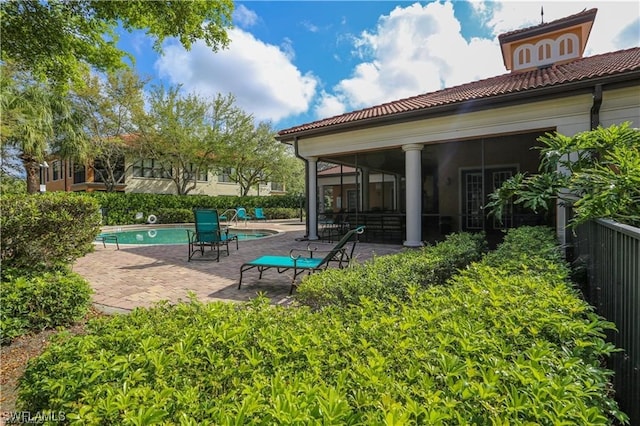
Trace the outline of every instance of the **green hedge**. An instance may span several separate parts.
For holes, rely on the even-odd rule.
[[[2,344],[8,343],[15,338],[28,332],[69,325],[80,319],[86,314],[91,302],[91,289],[87,282],[80,276],[69,270],[65,270],[27,276],[12,276],[19,271],[14,270],[6,273],[0,291],[1,300],[0,309],[0,340]]]
[[[447,236],[446,240],[436,245],[375,258],[371,261],[352,266],[344,270],[330,269],[304,278],[297,290],[295,300],[302,304],[316,308],[332,305],[344,306],[359,303],[362,297],[379,300],[390,300],[394,298],[401,301],[409,297],[409,289],[413,286],[427,287],[431,285],[443,283],[459,269],[464,267],[473,261],[479,260],[486,246],[483,234],[458,233]]]
[[[271,196],[267,197],[249,196],[244,197],[234,196],[222,196],[188,195],[184,196],[160,194],[91,192],[89,195],[95,199],[106,214],[104,225],[121,225],[138,223],[135,217],[138,212],[142,212],[145,219],[152,214],[159,216],[161,209],[184,209],[191,210],[195,208],[217,208],[221,214],[227,209],[239,207],[246,207],[250,215],[254,207],[263,207],[266,215],[272,218],[287,218],[299,216],[300,196]]]
[[[174,208],[161,208],[157,210],[157,215],[158,223],[164,224],[179,223],[190,223],[194,221],[194,215],[193,211],[188,209]]]
[[[45,270],[67,265],[93,250],[93,241],[99,232],[100,216],[97,203],[89,197],[60,192],[43,194],[3,195],[0,199],[0,207],[2,214],[0,218],[1,234],[1,255],[3,267],[15,267],[30,270]]]
[[[610,393],[609,373],[600,363],[614,348],[604,340],[603,330],[611,328],[577,295],[560,268],[542,274],[531,272],[540,261],[550,266],[558,262],[534,254],[521,260],[517,246],[503,257],[508,264],[512,256],[526,267],[501,269],[482,262],[473,264],[450,280],[447,285],[430,286],[423,291],[409,292],[404,305],[364,299],[358,305],[318,310],[273,306],[263,297],[243,305],[219,303],[183,303],[136,310],[130,315],[92,322],[89,335],[63,338],[30,364],[20,384],[20,407],[34,411],[64,411],[71,422],[77,420],[85,424],[147,424],[161,422],[169,424],[473,424],[482,425],[531,424],[611,424],[614,418],[625,421]]]

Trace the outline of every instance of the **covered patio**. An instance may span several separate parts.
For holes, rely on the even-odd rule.
[[[493,218],[484,210],[489,195],[507,179],[519,172],[535,173],[538,168],[537,138],[550,129],[543,129],[530,132],[455,141],[437,141],[428,143],[403,145],[391,148],[318,156],[316,162],[309,165],[310,181],[317,180],[316,199],[317,237],[322,240],[334,240],[346,229],[359,225],[367,225],[366,241],[389,243],[403,243],[408,246],[418,246],[423,243],[441,240],[446,234],[457,231],[484,232],[490,237],[500,236],[502,229],[525,224],[552,223],[553,218],[536,215],[526,211],[519,206],[510,206],[501,218]]]

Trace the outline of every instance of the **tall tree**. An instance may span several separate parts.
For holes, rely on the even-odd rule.
[[[252,188],[263,182],[270,181],[284,182],[295,179],[296,173],[301,167],[288,150],[286,146],[275,139],[275,132],[272,128],[270,123],[262,122],[255,125],[249,120],[250,116],[247,116],[246,124],[242,129],[226,140],[224,160],[224,164],[232,169],[231,178],[241,186],[241,195],[246,196]]]
[[[163,171],[163,177],[171,178],[175,185],[177,193],[182,195],[187,194],[197,187],[199,175],[203,177],[215,164],[224,139],[234,131],[237,114],[230,99],[219,97],[213,103],[193,94],[181,95],[179,86],[171,88],[155,87],[149,99],[149,110],[139,121],[139,136],[136,140],[137,156],[141,159],[153,159]]]
[[[84,128],[89,136],[88,153],[92,160],[88,162],[97,180],[103,182],[108,192],[114,191],[117,185],[123,182],[125,174],[125,156],[130,150],[131,140],[136,137],[138,127],[134,124],[135,118],[143,114],[144,106],[143,89],[145,82],[140,80],[137,74],[129,69],[108,74],[105,78],[95,74],[87,78],[87,83],[73,92],[74,107],[82,113]]]
[[[231,27],[233,7],[233,0],[148,1],[54,0],[49,1],[33,0],[14,0],[0,2],[0,27],[2,32],[1,61],[14,61],[21,69],[29,72],[40,81],[49,80],[54,87],[66,89],[70,81],[81,82],[83,66],[87,64],[100,71],[109,71],[126,67],[123,57],[134,58],[117,48],[118,34],[116,30],[119,25],[126,31],[144,30],[155,39],[154,49],[160,51],[163,40],[169,37],[177,37],[185,48],[189,49],[195,40],[202,39],[214,50],[228,46],[228,40],[226,30]]]
[[[48,154],[54,153],[66,158],[86,158],[86,135],[81,126],[81,117],[73,109],[68,97],[52,90],[48,84],[32,80],[29,74],[14,71],[4,63],[1,74],[2,86],[1,100],[3,119],[1,143],[3,154],[10,149],[15,150],[24,167],[27,183],[27,192],[34,193],[39,191],[39,171]]]

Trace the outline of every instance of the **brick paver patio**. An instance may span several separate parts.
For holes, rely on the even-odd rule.
[[[261,239],[240,241],[237,252],[234,244],[230,244],[230,255],[221,254],[220,262],[196,260],[187,263],[187,245],[126,246],[122,245],[118,251],[114,244],[107,244],[106,248],[97,243],[95,251],[78,260],[73,269],[89,281],[94,291],[93,300],[98,308],[108,311],[126,311],[138,307],[147,307],[164,300],[174,303],[181,300],[187,300],[192,292],[198,300],[205,302],[218,300],[237,302],[251,300],[261,291],[275,304],[286,304],[290,298],[288,294],[292,275],[288,272],[279,275],[275,270],[267,270],[260,281],[256,269],[244,273],[242,289],[237,290],[240,264],[266,254],[277,254],[288,255],[291,248],[305,249],[309,242],[297,240],[304,236],[304,224],[297,221],[271,221],[266,223],[248,223],[247,228],[278,230],[279,234]],[[375,256],[401,251],[403,246],[363,243],[358,243],[354,257],[360,263]],[[312,241],[312,246],[317,246],[321,249],[329,249],[335,244]],[[246,225],[240,224],[239,230]]]

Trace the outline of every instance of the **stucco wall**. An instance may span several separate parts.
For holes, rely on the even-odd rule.
[[[126,173],[126,179],[125,177],[126,187],[125,192],[138,193],[150,193],[177,194],[176,185],[171,179],[151,178],[146,178],[134,177],[132,169],[130,167]],[[190,195],[202,195],[217,196],[221,195],[236,196],[240,195],[240,186],[234,183],[222,182],[218,182],[218,176],[209,172],[207,181],[198,181],[195,189],[189,192]],[[269,195],[270,191],[268,186],[261,186],[260,195]],[[257,190],[252,188],[248,195],[258,195]]]

